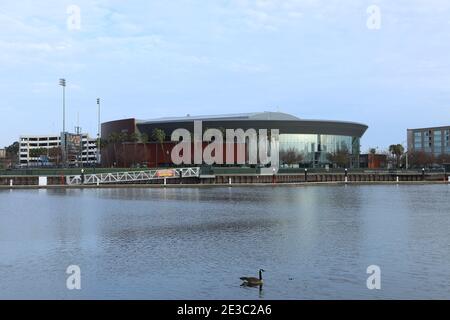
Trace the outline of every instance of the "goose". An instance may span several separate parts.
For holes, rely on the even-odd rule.
[[[252,286],[259,286],[263,285],[262,272],[266,272],[265,271],[264,269],[260,269],[259,272],[259,278],[253,277],[241,277],[239,278],[243,281],[243,285]]]

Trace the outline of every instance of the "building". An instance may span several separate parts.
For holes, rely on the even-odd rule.
[[[298,118],[292,115],[278,112],[258,112],[251,113],[209,116],[192,116],[163,118],[148,120],[125,119],[103,123],[101,129],[101,136],[103,141],[109,141],[108,145],[102,149],[102,166],[126,166],[141,165],[151,167],[172,165],[169,153],[176,143],[170,141],[172,132],[176,129],[182,128],[194,132],[194,121],[202,121],[203,128],[232,129],[269,129],[279,129],[279,144],[280,154],[289,150],[293,150],[300,155],[299,165],[307,167],[319,167],[331,165],[330,155],[339,151],[348,153],[349,166],[359,167],[360,139],[368,128],[366,125],[352,122],[316,120],[307,120]],[[161,143],[136,140],[144,134],[151,139],[154,129],[161,129],[165,134],[165,141]]]
[[[368,154],[361,154],[360,157],[360,168],[375,169],[387,168],[387,155],[383,154],[374,154],[370,153]]]
[[[7,155],[6,149],[0,149],[0,169],[7,168],[11,167],[12,163],[12,159],[10,159]]]
[[[62,164],[62,157],[61,140],[65,138],[67,142],[67,153],[68,151],[67,162],[68,165],[92,165],[97,163],[97,146],[96,139],[92,139],[86,134],[71,134],[67,133],[66,135],[28,135],[19,137],[19,165],[23,167],[46,166],[58,165]]]
[[[407,136],[408,152],[411,153],[418,152],[422,152],[438,157],[445,154],[450,154],[450,126],[444,126],[440,127],[436,127],[413,129],[407,129]]]

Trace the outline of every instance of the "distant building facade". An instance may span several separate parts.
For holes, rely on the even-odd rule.
[[[235,129],[249,130],[274,129],[279,129],[279,141],[280,161],[283,166],[284,159],[281,155],[288,152],[293,152],[296,156],[301,155],[302,160],[295,164],[307,167],[324,167],[332,164],[329,156],[339,152],[346,153],[350,167],[359,167],[360,139],[368,128],[365,124],[351,122],[301,119],[293,115],[277,112],[256,112],[250,113],[203,116],[191,116],[162,118],[150,120],[124,119],[103,123],[101,130],[102,140],[108,141],[107,147],[102,147],[102,166],[119,166],[126,167],[138,164],[147,167],[172,166],[171,151],[175,144],[170,138],[175,129],[181,128],[185,129],[191,133],[194,132],[194,121],[202,121],[203,128],[214,128],[222,130]],[[163,130],[165,138],[162,143],[151,141],[133,141],[127,137],[134,135],[142,136],[142,133],[152,140],[152,135],[155,129]],[[122,135],[124,141],[116,141],[111,137]],[[224,147],[224,158],[226,158],[226,147]],[[203,143],[202,148],[206,147],[208,143]],[[248,147],[246,151],[248,156]]]
[[[7,157],[7,154],[6,149],[0,149],[0,168],[9,168],[11,166],[12,162],[12,160]]]
[[[407,136],[408,150],[410,153],[417,152],[422,152],[438,157],[442,155],[450,155],[450,126],[444,126],[442,127],[432,127],[428,128],[408,129],[407,132]]]
[[[68,152],[67,161],[69,165],[81,164],[85,165],[90,164],[95,164],[97,161],[97,144],[96,139],[90,138],[88,134],[72,134],[66,133],[66,135],[24,135],[19,138],[19,165],[23,167],[29,167],[47,165],[56,165],[62,163],[61,141],[66,139],[67,148]]]
[[[360,160],[360,168],[375,169],[379,169],[386,168],[387,166],[387,155],[383,154],[374,154],[368,153],[370,154],[361,154],[359,158]]]

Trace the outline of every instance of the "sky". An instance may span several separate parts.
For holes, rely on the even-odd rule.
[[[369,128],[361,142],[363,152],[373,147],[383,150],[393,143],[406,143],[406,128],[450,125],[450,1],[444,0],[202,0],[69,0],[0,0],[0,147],[9,145],[21,135],[59,133],[62,129],[62,91],[58,83],[59,78],[66,78],[66,127],[73,131],[77,124],[94,138],[97,132],[96,98],[101,97],[102,122],[123,118],[149,119],[168,116],[203,115],[263,111],[281,111],[306,119],[345,120],[367,124]]]

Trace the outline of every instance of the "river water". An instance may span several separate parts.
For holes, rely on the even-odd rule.
[[[342,186],[221,187],[157,189],[147,188],[44,190],[0,190],[0,298],[75,299],[301,299],[450,298],[450,185],[404,185]],[[68,290],[66,268],[75,264],[81,269],[81,290]],[[241,287],[240,276],[256,276],[260,267],[266,270],[262,289]],[[366,268],[376,264],[381,270],[381,290],[368,290]]]

